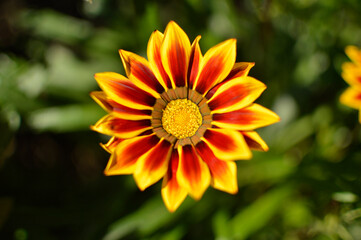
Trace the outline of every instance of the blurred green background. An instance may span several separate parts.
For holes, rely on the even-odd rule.
[[[156,1],[112,0],[75,1],[71,0],[6,0],[0,2],[0,239],[28,240],[99,239],[109,240],[122,239],[215,239],[296,240],[300,239],[333,240],[337,239],[354,240],[361,239],[361,132],[357,111],[341,105],[338,100],[340,94],[347,86],[340,76],[342,62],[349,61],[344,53],[345,46],[352,44],[361,47],[361,2],[357,0],[225,0],[162,0]],[[108,139],[88,129],[106,112],[90,99],[89,92],[98,89],[93,76],[96,72],[113,71],[125,74],[117,50],[121,48],[145,56],[148,38],[154,29],[162,31],[170,20],[175,20],[193,40],[199,34],[203,35],[200,44],[203,53],[212,46],[228,38],[237,38],[237,61],[257,62],[250,74],[269,86],[257,102],[277,112],[282,117],[282,122],[258,131],[270,146],[270,151],[266,153],[255,152],[252,161],[238,161],[239,194],[231,195],[209,188],[199,202],[188,198],[174,214],[168,213],[161,200],[159,183],[140,193],[131,176],[105,177],[102,172],[109,156],[98,144]]]

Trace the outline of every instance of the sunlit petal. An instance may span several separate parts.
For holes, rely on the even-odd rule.
[[[237,168],[235,163],[231,161],[223,161],[218,159],[214,154],[211,148],[204,142],[199,142],[196,146],[197,151],[203,160],[207,165],[210,171],[212,178],[211,184],[215,188],[219,190],[234,194],[238,192],[237,175]]]
[[[159,138],[153,134],[154,135],[150,135],[137,137],[131,139],[127,139],[119,143],[113,152],[111,156],[104,172],[107,175],[132,174],[134,172],[136,163],[139,158],[155,146],[156,146],[159,141]]]
[[[113,136],[106,144],[102,144],[102,143],[100,144],[107,152],[112,153],[116,148],[119,144],[119,143],[123,141],[125,139],[118,138]]]
[[[340,98],[340,102],[343,104],[352,108],[359,109],[361,105],[361,90],[355,88],[349,87],[341,94]]]
[[[138,87],[149,93],[154,97],[159,98],[161,93],[165,90],[157,79],[151,69],[150,69],[148,61],[144,58],[134,53],[123,50],[119,50],[120,55],[126,70],[127,75],[130,80]]]
[[[112,136],[115,136],[119,138],[131,138],[139,135],[147,130],[151,129],[151,122],[149,119],[143,120],[130,120],[122,119],[118,118],[112,114],[108,114],[101,119],[93,126],[92,125],[92,130],[96,131],[100,133]]]
[[[207,129],[204,135],[201,139],[210,147],[217,158],[227,161],[230,160],[241,160],[250,159],[252,156],[252,154],[244,139],[243,135],[239,132],[234,130],[224,129]]]
[[[161,139],[159,143],[151,149],[151,150],[140,157],[137,162],[136,168],[134,172],[134,177],[139,189],[143,190],[145,189],[159,180],[166,174],[171,153],[171,150],[173,145],[163,139]]]
[[[182,187],[179,185],[177,180],[176,175],[178,169],[179,161],[179,155],[177,149],[174,149],[172,153],[168,168],[167,174],[165,175],[163,180],[161,193],[162,195],[163,200],[167,208],[170,212],[174,212],[180,205],[183,202],[187,195],[187,191]]]
[[[152,34],[150,38],[148,43],[147,54],[150,66],[153,72],[159,81],[160,83],[166,90],[172,88],[172,83],[168,75],[164,69],[161,56],[161,46],[163,41],[163,37],[164,37],[162,33],[156,30]]]
[[[200,62],[202,61],[203,57],[200,49],[199,42],[201,36],[197,36],[195,40],[193,42],[191,48],[190,60],[189,64],[188,75],[188,84],[190,89],[192,89],[194,85],[194,83],[199,72]]]
[[[350,62],[347,62],[342,65],[342,76],[343,78],[349,85],[359,89],[361,92],[361,65],[359,66],[355,64]]]
[[[171,79],[173,87],[181,87],[187,85],[187,73],[190,53],[191,51],[191,47],[189,39],[185,32],[174,22],[172,20],[167,26],[165,31],[164,36],[163,42],[161,48],[161,57],[164,69]]]
[[[199,73],[195,82],[193,89],[204,95],[214,86],[218,83],[225,79],[230,72],[234,65],[235,60],[236,56],[236,39],[229,39],[215,46],[208,50],[201,61]]]
[[[197,154],[195,149],[193,145],[187,145],[185,146],[178,146],[179,160],[179,166],[176,174],[179,185],[185,188],[192,197],[196,199],[200,199],[209,185],[211,179],[209,170],[206,164]]]
[[[347,46],[345,49],[345,51],[348,57],[355,63],[360,66],[361,66],[361,50],[355,46]]]
[[[250,106],[235,111],[217,114],[213,114],[213,120],[212,124],[218,127],[223,128],[239,130],[245,131],[252,130],[269,125],[277,122],[280,120],[279,116],[272,111],[258,104],[251,104]]]
[[[251,104],[256,99],[260,96],[260,95],[266,88],[265,84],[253,78],[249,77],[239,77],[231,80],[220,86],[213,96],[209,99],[208,104],[213,114],[218,113],[223,113],[237,110],[245,107]]]
[[[269,149],[267,145],[264,140],[260,137],[258,133],[254,131],[248,131],[244,132],[241,132],[249,148],[253,150],[264,151],[268,151]]]
[[[116,102],[125,106],[136,109],[148,109],[152,110],[156,99],[148,93],[142,90],[136,86],[126,78],[119,74],[111,72],[106,72],[104,73],[98,73],[94,76],[97,81],[99,85],[109,98],[113,99]]]

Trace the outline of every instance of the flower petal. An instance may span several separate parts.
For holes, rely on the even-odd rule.
[[[191,48],[190,42],[188,37],[186,34],[175,22],[171,21],[167,26],[164,34],[164,38],[161,49],[161,56],[163,65],[166,72],[172,80],[172,84],[173,88],[178,87],[187,86],[187,74],[189,59]]]
[[[235,63],[236,55],[236,39],[229,39],[213,47],[206,52],[200,66],[200,70],[194,85],[193,88],[194,89],[203,95],[204,95],[214,86],[218,83],[224,80],[230,72]]]
[[[178,145],[179,161],[179,165],[176,176],[178,181],[179,185],[185,188],[192,197],[197,200],[201,198],[203,194],[209,185],[211,180],[209,170],[205,162],[203,162],[201,158],[197,155],[196,151],[193,145],[188,145],[182,146]]]
[[[144,154],[154,147],[159,142],[159,138],[154,134],[151,135],[143,136],[127,139],[119,143],[112,154],[104,172],[106,176],[107,175],[131,174],[134,172],[137,160]]]
[[[199,142],[196,146],[196,150],[203,160],[207,165],[210,171],[212,178],[212,186],[217,189],[223,191],[233,194],[238,193],[237,172],[237,168],[235,163],[231,161],[223,161],[218,159],[214,154],[211,148],[207,144],[203,142]]]
[[[134,172],[134,178],[140,190],[145,190],[145,189],[159,180],[166,174],[169,160],[171,155],[171,150],[173,146],[172,144],[165,140],[161,139],[158,144],[149,151],[140,157],[137,162],[136,168]]]
[[[102,91],[94,91],[96,92],[91,92],[91,96],[102,108],[108,112],[112,112],[116,117],[124,119],[135,120],[147,119],[151,119],[151,115],[152,111],[150,110],[140,110],[127,107],[123,105],[119,104],[108,98],[104,92]]]
[[[164,88],[157,79],[150,68],[148,61],[144,58],[134,53],[123,50],[119,50],[120,55],[123,63],[125,67],[128,78],[138,87],[149,93],[158,99],[160,97],[160,93],[164,92]]]
[[[247,76],[250,70],[255,64],[254,62],[238,62],[236,63],[235,63],[231,71],[226,78],[225,81],[228,80],[239,77]]]
[[[361,65],[359,66],[358,66],[353,63],[347,62],[342,65],[342,76],[345,81],[350,85],[359,89],[361,89]]]
[[[152,110],[155,103],[156,99],[148,93],[142,90],[136,86],[128,79],[121,75],[116,73],[110,72],[106,72],[102,73],[98,73],[94,76],[97,81],[99,85],[108,97],[112,99],[116,102],[120,104],[131,108],[138,109],[147,109]]]
[[[109,100],[106,95],[103,91],[94,91],[90,93],[90,95],[97,104],[102,107],[105,111],[110,112],[113,110],[113,106],[109,103]]]
[[[191,47],[191,51],[189,64],[188,73],[188,84],[190,89],[192,89],[197,76],[199,72],[200,62],[201,62],[203,57],[200,49],[199,42],[201,36],[197,36],[195,40],[193,42]]]
[[[137,136],[147,130],[152,129],[151,125],[151,121],[149,119],[143,120],[127,120],[118,118],[112,114],[108,114],[99,120],[95,125],[91,127],[91,129],[100,133],[112,136],[115,136],[119,138],[131,138]]]
[[[340,102],[345,105],[351,107],[351,108],[360,109],[361,105],[361,90],[357,89],[358,88],[349,87],[341,94],[340,98]]]
[[[219,113],[223,113],[233,111],[240,109],[249,105],[256,99],[257,99],[266,88],[266,85],[259,81],[251,77],[246,76],[233,79],[220,86],[214,94],[208,101],[208,105],[213,113],[211,114]]]
[[[359,65],[361,65],[361,50],[359,49],[355,46],[347,46],[345,50],[346,53],[349,58],[354,62]]]
[[[212,124],[218,127],[222,128],[240,130],[244,131],[251,130],[273,124],[280,120],[279,116],[272,111],[258,104],[252,104],[245,108],[230,112],[218,114],[213,114],[213,120]]]
[[[163,34],[157,30],[152,33],[152,34],[149,40],[147,50],[147,54],[149,62],[150,67],[162,86],[167,90],[171,88],[172,88],[172,83],[168,75],[164,69],[162,62],[161,55],[161,45],[163,41]]]
[[[226,161],[231,160],[250,159],[252,156],[252,154],[244,139],[243,135],[237,131],[226,129],[207,129],[202,138],[201,138],[212,150],[216,157],[222,160]]]
[[[119,143],[123,141],[125,139],[118,138],[113,136],[106,144],[102,144],[102,143],[100,144],[107,152],[112,153],[116,148],[119,144]]]
[[[210,99],[218,89],[220,87],[224,84],[230,80],[235,78],[247,76],[250,70],[255,64],[252,62],[237,62],[233,67],[233,68],[225,80],[218,84],[209,91],[206,96],[207,99]]]
[[[260,137],[258,133],[254,131],[248,131],[244,132],[241,132],[249,148],[253,150],[264,151],[268,151],[269,149],[267,145],[264,140]]]
[[[171,156],[167,173],[163,179],[162,188],[161,192],[163,200],[167,208],[170,212],[174,212],[180,205],[183,202],[187,195],[187,191],[179,185],[176,177],[176,173],[178,168],[179,160],[179,155],[177,149],[174,149]]]

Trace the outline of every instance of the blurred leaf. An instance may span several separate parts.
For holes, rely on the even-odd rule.
[[[296,166],[291,160],[277,155],[273,156],[270,156],[270,153],[267,153],[267,159],[263,160],[260,158],[266,153],[255,153],[255,156],[252,162],[238,162],[238,171],[239,187],[247,184],[251,184],[258,183],[262,181],[269,182],[273,183],[279,181],[288,176],[294,172]]]
[[[99,108],[96,104],[86,105],[82,105],[71,105],[65,106],[53,107],[42,109],[37,110],[31,113],[28,119],[28,122],[31,127],[38,131],[44,131],[65,132],[83,130],[89,129],[89,126],[93,124],[98,120],[104,115],[104,111]]]
[[[223,240],[230,239],[231,233],[229,226],[229,216],[225,211],[221,210],[218,210],[213,217],[212,222],[213,230],[216,237],[215,239],[218,240]]]
[[[306,201],[296,199],[292,199],[284,203],[283,209],[283,219],[284,223],[287,228],[300,228],[304,227],[308,225],[312,222],[312,214],[309,209]]]
[[[265,226],[274,215],[282,208],[283,204],[292,193],[293,186],[287,185],[272,190],[268,192],[262,196],[250,205],[243,209],[238,213],[230,220],[229,225],[232,230],[232,237],[239,240],[246,239],[250,236],[255,232]]]
[[[341,202],[348,203],[356,202],[358,199],[357,195],[354,194],[350,192],[337,192],[333,194],[332,197],[335,201]]]
[[[103,239],[106,240],[113,240],[120,239],[125,236],[137,230],[144,234],[149,234],[157,230],[161,226],[167,223],[172,219],[178,216],[179,213],[181,212],[180,209],[175,213],[168,212],[162,201],[160,197],[154,197],[143,205],[140,209],[133,213],[119,220],[111,225],[109,230]],[[176,232],[172,234],[178,235],[178,233]],[[184,209],[183,205],[181,209]]]
[[[34,31],[34,34],[45,38],[63,42],[68,43],[75,43],[75,42],[86,38],[90,36],[92,29],[91,25],[86,21],[74,18],[49,9],[50,10],[34,11],[28,11],[23,14],[20,20],[20,25],[30,30]]]

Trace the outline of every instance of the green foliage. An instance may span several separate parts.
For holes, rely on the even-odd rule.
[[[335,1],[295,0],[249,0],[241,1],[229,0],[145,1],[121,0],[65,1],[28,1],[17,0],[0,3],[0,145],[0,238],[21,240],[32,239],[102,239],[106,240],[125,239],[225,239],[283,240],[332,239],[358,240],[361,235],[360,175],[361,163],[361,131],[357,111],[341,105],[338,100],[340,93],[348,86],[340,76],[341,64],[348,60],[343,49],[348,45],[361,46],[361,2],[356,0]],[[148,38],[154,29],[162,31],[170,20],[175,20],[193,40],[198,35],[203,35],[200,44],[203,53],[212,46],[228,38],[237,38],[237,60],[257,63],[249,74],[265,83],[268,88],[257,102],[272,109],[281,116],[281,122],[258,131],[271,148],[267,153],[255,152],[252,161],[237,161],[239,192],[232,196],[209,188],[200,202],[188,198],[175,213],[169,213],[162,202],[159,183],[143,192],[138,190],[131,176],[104,177],[102,173],[109,155],[97,144],[108,139],[88,129],[105,113],[89,96],[89,92],[99,89],[93,77],[96,72],[114,71],[125,74],[117,49],[124,49],[145,56]]]

